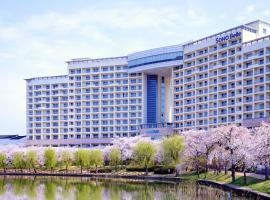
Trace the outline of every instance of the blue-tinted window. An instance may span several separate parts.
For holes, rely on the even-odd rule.
[[[158,86],[158,82],[157,75],[147,75],[147,123],[156,123],[157,119],[156,113],[157,109],[157,102]]]
[[[170,61],[177,60],[182,60],[183,58],[183,52],[181,51],[177,52],[174,52],[170,53],[162,54],[151,56],[146,57],[133,60],[128,61],[128,65],[130,69],[131,68],[148,64],[152,64],[157,63]]]

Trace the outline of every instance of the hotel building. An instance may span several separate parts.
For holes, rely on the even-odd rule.
[[[168,134],[195,129],[207,129],[233,123],[253,128],[263,121],[270,121],[270,24],[262,21],[257,20],[198,40],[181,44],[148,50],[131,54],[121,57],[94,59],[86,58],[74,59],[67,61],[68,69],[68,75],[26,79],[27,85],[27,145],[58,146],[76,146],[87,147],[110,144],[113,137],[129,137],[141,134],[156,139]]]

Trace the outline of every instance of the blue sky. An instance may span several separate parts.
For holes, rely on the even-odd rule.
[[[67,74],[65,61],[72,58],[83,57],[89,57],[93,58],[100,57],[119,56],[141,50],[180,43],[193,39],[197,39],[253,20],[260,19],[270,22],[270,0],[253,1],[241,0],[214,1],[178,0],[174,1],[166,0],[133,0],[112,1],[94,0],[13,0],[7,1],[1,0],[0,5],[0,111],[0,134],[25,134],[25,83],[23,79],[38,76]]]

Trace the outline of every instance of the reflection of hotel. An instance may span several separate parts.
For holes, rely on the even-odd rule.
[[[27,79],[27,134],[29,139],[28,144],[41,145],[72,145],[87,146],[104,145],[110,143],[111,138],[133,136],[140,134],[157,138],[175,131],[183,131],[191,129],[205,129],[231,123],[241,124],[247,126],[256,126],[263,120],[269,120],[270,110],[270,24],[260,21],[255,21],[191,42],[134,53],[127,56],[97,59],[84,58],[68,60],[68,75]]]

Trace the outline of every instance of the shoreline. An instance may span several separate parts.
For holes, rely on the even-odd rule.
[[[38,174],[31,173],[9,172],[5,173],[1,172],[0,176],[24,176],[49,177],[47,176],[56,177],[79,177],[92,178],[113,179],[123,179],[144,180],[172,183],[181,183],[186,181],[188,181],[179,177],[162,176],[154,175],[156,176],[148,175],[149,176],[141,175],[120,175],[114,174],[116,175],[110,174],[84,174],[66,173],[68,174],[62,173],[36,173]],[[253,190],[248,188],[236,186],[236,185],[217,182],[208,180],[201,179],[194,181],[198,184],[221,189],[227,191],[232,191],[241,196],[246,196],[244,197],[262,200],[270,200],[270,195],[268,194]]]

